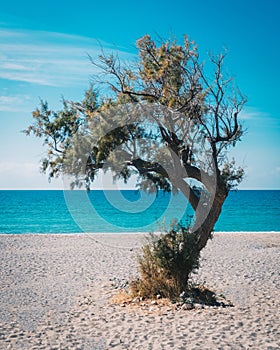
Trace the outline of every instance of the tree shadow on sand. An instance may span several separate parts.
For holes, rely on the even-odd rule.
[[[181,293],[179,300],[172,300],[172,302],[178,302],[183,305],[189,305],[190,310],[196,306],[205,307],[203,306],[212,307],[221,307],[225,308],[235,306],[231,302],[227,300],[223,294],[218,295],[213,291],[209,289],[202,285],[191,285],[185,292]]]

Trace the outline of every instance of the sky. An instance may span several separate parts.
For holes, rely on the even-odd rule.
[[[25,136],[21,131],[33,122],[31,113],[39,104],[39,98],[47,100],[52,109],[59,108],[62,96],[70,100],[79,101],[88,87],[95,69],[90,63],[87,54],[97,57],[102,48],[109,52],[118,50],[121,59],[128,60],[136,56],[135,41],[145,34],[167,38],[171,36],[182,39],[184,33],[197,43],[200,54],[204,56],[209,52],[221,52],[224,48],[228,48],[226,67],[235,78],[238,86],[248,100],[241,117],[247,131],[243,138],[230,155],[236,158],[237,163],[245,168],[246,176],[239,189],[280,189],[280,117],[279,113],[280,49],[280,30],[279,26],[280,4],[279,0],[242,0],[228,1],[224,0],[200,1],[131,1],[69,1],[50,0],[46,2],[13,0],[1,2],[0,13],[0,189],[47,189],[64,188],[61,179],[49,183],[47,176],[39,173],[39,162],[45,151],[40,140]]]

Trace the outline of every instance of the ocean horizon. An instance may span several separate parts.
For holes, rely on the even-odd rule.
[[[42,190],[0,190],[0,233],[5,234],[52,234],[82,233],[87,232],[93,233],[152,232],[159,231],[169,226],[170,222],[175,219],[184,223],[194,221],[194,214],[188,202],[182,194],[175,195],[159,191],[157,195],[135,190],[93,190],[88,193],[84,191]],[[239,190],[230,192],[218,221],[215,226],[215,232],[263,232],[280,231],[280,190]]]

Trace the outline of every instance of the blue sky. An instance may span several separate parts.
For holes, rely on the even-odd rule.
[[[280,126],[279,103],[280,60],[279,29],[280,4],[279,0],[254,1],[227,1],[223,0],[201,1],[143,1],[139,2],[127,1],[57,1],[50,0],[46,2],[13,0],[13,2],[1,2],[0,9],[0,116],[1,120],[0,139],[0,188],[62,188],[61,179],[49,184],[47,178],[39,173],[39,162],[44,153],[40,140],[26,137],[19,132],[32,122],[31,112],[38,104],[39,98],[47,99],[52,108],[58,108],[62,95],[68,99],[79,100],[87,87],[94,70],[87,57],[88,52],[94,57],[98,54],[101,45],[107,50],[118,50],[122,59],[130,59],[136,53],[135,42],[138,38],[148,33],[154,36],[159,35],[163,37],[175,36],[181,39],[184,33],[197,42],[202,57],[209,51],[218,52],[227,47],[229,52],[226,64],[229,71],[236,77],[236,81],[241,90],[249,99],[242,116],[247,133],[231,154],[246,171],[246,178],[240,187],[253,189],[276,188],[280,189]]]

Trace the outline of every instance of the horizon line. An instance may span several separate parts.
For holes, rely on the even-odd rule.
[[[76,188],[78,189],[51,188],[0,188],[0,191],[25,191],[23,190],[30,191],[86,191],[86,189]],[[280,188],[236,188],[238,189],[233,189],[229,191],[248,191],[252,190],[257,191],[255,190],[264,191],[272,190],[275,191],[279,191],[280,189]],[[101,188],[93,188],[89,190],[92,191],[99,190],[97,191],[104,190],[116,191],[123,190],[127,190],[131,191],[132,190],[141,190],[137,188],[105,188],[99,187]]]

